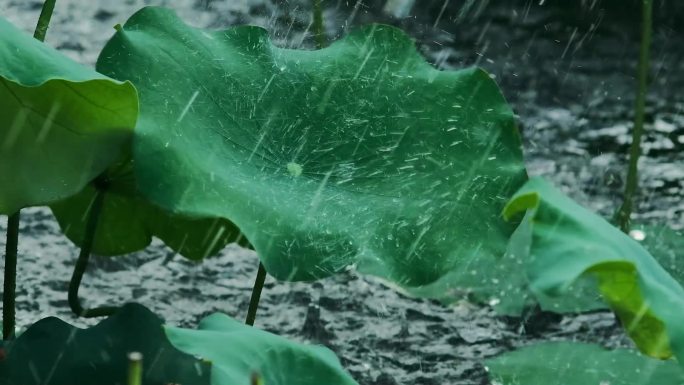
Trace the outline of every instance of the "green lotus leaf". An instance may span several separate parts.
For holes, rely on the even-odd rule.
[[[202,320],[197,330],[193,330],[167,327],[166,332],[170,341],[177,349],[209,361],[212,366],[211,385],[236,384],[249,384],[253,373],[260,375],[265,385],[357,385],[356,381],[343,369],[338,359],[332,351],[322,346],[304,345],[241,323],[223,314],[216,313]]]
[[[132,80],[141,93],[141,112],[134,149],[135,171],[143,195],[163,208],[179,213],[231,219],[254,246],[269,273],[281,280],[311,280],[328,276],[349,266],[408,287],[428,286],[468,263],[500,258],[516,225],[504,222],[500,214],[506,200],[526,179],[519,137],[512,112],[492,79],[483,70],[437,71],[417,53],[413,42],[398,29],[377,24],[353,33],[323,50],[307,51],[277,48],[263,28],[244,26],[222,31],[199,30],[185,25],[172,11],[147,7],[134,15],[109,42],[99,57],[97,69],[115,78]],[[456,279],[424,294],[441,298],[444,287],[468,290]]]
[[[678,385],[684,383],[684,371],[673,361],[662,361],[646,357],[634,351],[626,349],[607,350],[597,345],[575,342],[549,342],[526,347],[504,354],[484,362],[492,384],[507,385],[550,385],[554,384],[571,385],[603,384],[616,385]]]
[[[532,292],[542,295],[551,296],[563,293],[573,283],[584,277],[595,281],[603,298],[621,320],[627,332],[643,353],[656,357],[666,358],[674,354],[684,364],[684,290],[637,241],[626,235],[603,219],[577,204],[541,178],[535,178],[526,183],[515,195],[505,208],[504,215],[509,218],[528,209],[528,219],[532,230],[529,235],[530,247],[527,274]]]
[[[169,341],[164,332],[161,319],[142,306],[135,304],[127,304],[111,317],[88,329],[79,329],[53,317],[44,319],[31,326],[15,340],[5,344],[7,357],[0,361],[0,385],[75,385],[119,385],[127,383],[128,353],[139,352],[143,354],[144,377],[143,383],[153,385],[179,384],[190,385],[206,385],[210,383],[211,369],[209,364],[176,349]]]
[[[679,252],[684,249],[684,236],[668,227],[660,225],[647,225],[640,224],[632,226],[634,230],[639,230],[645,237],[641,244],[656,260],[680,285],[684,284],[684,259],[676,257]],[[575,313],[608,308],[602,298],[594,280],[581,280],[566,290],[562,296],[541,296],[537,298],[544,310],[562,313],[574,312]]]
[[[684,284],[684,257],[681,256],[684,249],[684,234],[680,231],[676,231],[664,225],[653,225],[637,224],[632,226],[633,230],[641,233],[634,234],[644,238],[640,243],[651,253],[664,269],[678,281],[680,285]]]
[[[490,268],[486,274],[481,269],[472,269],[468,271],[457,271],[452,274],[468,274],[473,282],[472,287],[479,288],[471,294],[483,302],[488,302],[501,314],[520,316],[525,308],[538,304],[542,310],[558,313],[580,313],[608,308],[599,291],[595,281],[591,279],[583,279],[573,283],[560,296],[558,292],[551,295],[539,292],[532,294],[529,289],[529,282],[524,271],[530,246],[529,241],[532,229],[530,220],[523,220],[512,236],[505,256],[497,261],[492,260]],[[677,253],[684,248],[684,236],[677,232],[664,226],[646,225],[634,225],[634,229],[642,232],[645,238],[641,243],[663,268],[681,284],[684,283],[684,259],[677,257]],[[498,294],[484,287],[477,287],[474,282],[479,279],[485,282],[491,282],[492,287],[501,287],[504,281],[505,289]],[[443,280],[448,282],[448,278]]]
[[[501,271],[500,275],[502,279],[515,284],[502,300],[498,306],[506,306],[512,310],[503,313],[510,315],[517,316],[522,314],[524,307],[530,307],[537,304],[541,310],[551,312],[563,314],[570,313],[579,313],[603,309],[607,309],[607,305],[603,300],[594,280],[584,279],[574,282],[562,293],[554,293],[550,295],[539,291],[533,292],[530,288],[530,284],[526,271],[530,256],[530,241],[533,230],[532,221],[529,213],[521,222],[509,241],[507,253],[504,260],[509,262],[496,267],[497,271]],[[507,278],[504,275],[506,270],[516,272]],[[525,297],[525,302],[520,301],[516,296]],[[512,282],[511,278],[516,278]]]
[[[77,63],[21,31],[0,17],[0,214],[12,214],[23,207],[48,203],[76,193],[120,156],[122,145],[129,141],[137,119],[138,101],[135,88],[129,83],[115,81]]]
[[[645,238],[640,243],[655,259],[681,286],[684,282],[684,259],[676,257],[679,252],[684,249],[684,236],[666,226],[637,224],[633,226],[633,230],[639,230]],[[597,288],[595,280],[584,279],[576,282],[561,295],[548,296],[538,293],[537,299],[543,310],[551,311],[559,313],[576,313],[609,308]],[[516,237],[520,239],[530,238],[529,237]],[[525,253],[518,253],[519,256]]]
[[[150,244],[153,236],[159,238],[168,246],[188,259],[199,260],[217,253],[229,243],[237,242],[244,246],[248,244],[237,228],[228,220],[221,218],[196,218],[175,214],[164,210],[144,199],[137,191],[130,159],[111,166],[102,177],[87,186],[76,195],[49,205],[65,235],[77,245],[81,245],[84,239],[88,213],[98,190],[105,193],[92,250],[95,254],[108,256],[125,254],[141,250]]]

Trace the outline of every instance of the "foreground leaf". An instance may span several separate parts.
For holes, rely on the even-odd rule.
[[[79,64],[22,32],[0,17],[0,214],[12,214],[23,207],[48,203],[74,194],[100,173],[121,154],[121,148],[129,140],[137,119],[138,103],[136,92],[132,84],[117,82]]]
[[[477,274],[475,269],[470,271],[472,280],[482,279],[485,283],[487,279],[505,282],[506,287],[498,295],[490,290],[484,289],[482,294],[487,294],[484,302],[488,302],[501,314],[520,316],[524,308],[538,304],[542,310],[557,313],[579,313],[610,308],[603,299],[594,280],[584,279],[575,282],[561,293],[546,294],[540,292],[530,293],[528,280],[523,270],[529,255],[531,224],[530,220],[523,220],[512,236],[506,255],[497,261],[493,261],[486,277],[481,273]],[[684,259],[677,256],[680,250],[684,250],[684,235],[663,226],[637,225],[633,228],[642,232],[646,236],[641,244],[670,275],[681,285],[684,281]],[[454,273],[459,274],[467,274],[468,270]],[[477,295],[479,291],[474,291],[472,295]]]
[[[480,70],[438,71],[424,61],[409,38],[394,27],[375,25],[354,33],[325,49],[310,52],[273,47],[265,30],[255,27],[240,27],[224,31],[205,31],[186,26],[172,11],[147,7],[133,16],[105,47],[98,61],[98,70],[116,78],[131,80],[141,92],[141,116],[134,151],[136,172],[142,192],[152,201],[169,210],[192,215],[228,218],[236,224],[255,248],[269,273],[282,280],[311,280],[327,276],[354,264],[360,272],[377,275],[407,288],[428,285],[469,264],[486,273],[488,267],[480,261],[495,262],[504,252],[507,240],[515,226],[501,220],[500,211],[506,200],[526,179],[520,143],[512,112],[489,75]],[[471,290],[458,277],[422,294],[434,297],[444,296],[444,289]],[[490,287],[481,280],[475,284]]]
[[[627,332],[643,353],[656,357],[666,358],[674,354],[684,364],[684,290],[640,244],[598,216],[580,206],[539,177],[531,180],[511,199],[504,211],[506,218],[527,210],[532,232],[529,236],[530,252],[527,273],[532,291],[538,295],[551,296],[561,294],[580,278],[595,280],[604,299],[620,318]]]
[[[343,368],[334,353],[323,346],[312,346],[292,342],[284,338],[241,323],[225,315],[217,313],[206,318],[200,324],[198,330],[193,330],[167,327],[166,332],[171,343],[178,349],[210,361],[212,366],[211,385],[249,384],[251,376],[256,373],[261,376],[265,385],[358,385]]]
[[[628,349],[607,350],[597,345],[574,342],[549,342],[527,347],[487,360],[486,364],[492,384],[507,385],[602,385],[678,385],[684,383],[684,371],[673,361],[661,361],[646,357]]]
[[[7,356],[5,360],[0,360],[0,385],[116,385],[125,384],[128,366],[127,354],[134,351],[141,352],[144,358],[144,385],[164,385],[172,383],[187,385],[209,384],[211,370],[208,364],[178,350],[169,343],[163,330],[161,320],[141,305],[127,304],[111,317],[90,328],[81,330],[53,317],[39,321],[6,346]]]

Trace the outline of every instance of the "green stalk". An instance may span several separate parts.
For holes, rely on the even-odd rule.
[[[142,367],[142,363],[143,357],[141,353],[137,352],[132,352],[128,354],[129,363],[128,374],[128,380],[127,385],[142,385],[142,373],[143,375]]]
[[[98,190],[87,215],[87,222],[81,249],[69,284],[68,295],[68,302],[71,309],[77,316],[88,318],[107,316],[111,315],[119,308],[115,307],[103,307],[88,309],[82,308],[78,295],[80,285],[88,264],[94,242],[97,226],[104,202],[105,192]]]
[[[313,26],[314,36],[316,44],[316,48],[319,49],[326,47],[326,41],[323,24],[323,20],[321,0],[313,0]]]
[[[252,372],[251,377],[251,382],[250,380],[251,385],[264,385],[263,377],[257,372]]]
[[[638,79],[637,92],[635,104],[635,114],[626,184],[625,188],[624,199],[622,205],[616,214],[616,220],[620,229],[624,232],[629,232],[630,226],[630,219],[633,208],[634,196],[637,188],[638,180],[638,160],[641,153],[641,139],[643,135],[643,129],[645,117],[645,108],[648,80],[650,52],[652,29],[652,0],[642,0],[642,24],[640,53],[638,67]]]
[[[256,315],[261,294],[264,284],[266,277],[266,271],[262,263],[259,264],[257,275],[253,288],[251,296],[250,301],[246,322],[247,325],[253,326],[255,321]]]
[[[4,274],[3,309],[3,339],[8,340],[12,338],[15,328],[15,306],[16,274],[17,258],[18,238],[20,219],[20,212],[18,211],[8,217]]]
[[[42,42],[44,41],[49,25],[53,12],[55,6],[56,0],[46,0],[43,5],[36,28],[34,34],[34,38]]]
[[[6,245],[4,278],[3,297],[3,339],[8,340],[13,335],[15,327],[15,306],[16,284],[16,275],[19,223],[20,223],[20,211],[9,216],[8,223]],[[44,41],[45,37],[55,5],[56,0],[46,0],[43,6],[33,37],[40,41]]]

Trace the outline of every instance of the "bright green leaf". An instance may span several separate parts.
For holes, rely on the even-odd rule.
[[[507,199],[526,179],[519,138],[512,113],[493,80],[483,70],[437,71],[418,54],[413,43],[401,30],[377,24],[358,31],[317,52],[276,48],[261,27],[239,27],[223,31],[207,31],[186,26],[172,11],[149,7],[135,14],[105,47],[98,61],[98,70],[118,79],[130,79],[141,92],[141,116],[134,151],[136,173],[142,192],[152,201],[174,212],[230,219],[241,229],[258,253],[269,273],[279,279],[310,280],[328,276],[355,263],[359,271],[376,275],[408,287],[430,285],[458,269],[471,268],[486,276],[490,261],[498,261],[515,226],[502,220],[500,213]],[[497,293],[502,289],[482,280],[462,282],[456,273],[453,279],[425,291],[421,295],[444,297],[444,287],[454,293],[469,292],[472,284]]]
[[[127,304],[111,317],[88,329],[79,329],[53,317],[46,318],[31,326],[15,340],[5,344],[8,356],[0,362],[0,385],[120,385],[126,383],[128,364],[127,354],[135,351],[143,354],[144,383],[152,385],[180,384],[187,385],[209,385],[211,366],[192,356],[177,350],[168,340],[163,330],[161,319],[139,304]]]
[[[217,313],[206,318],[200,324],[198,330],[193,330],[167,327],[166,332],[171,343],[178,349],[211,362],[212,368],[211,385],[238,384],[249,384],[251,376],[256,373],[262,377],[264,385],[358,385],[343,368],[334,353],[325,347],[300,344],[244,324],[222,314]]]
[[[136,91],[130,83],[117,82],[79,64],[22,32],[0,17],[0,214],[11,214],[23,207],[48,203],[74,194],[100,173],[120,155],[122,146],[129,140],[137,119],[138,105]]]
[[[582,207],[540,178],[535,178],[526,183],[507,205],[504,212],[507,218],[527,210],[531,228],[528,240],[530,247],[527,273],[533,293],[545,296],[551,296],[565,293],[569,286],[582,277],[596,281],[603,298],[619,317],[630,336],[644,353],[657,357],[668,357],[673,353],[684,363],[684,290],[640,244],[595,214]]]
[[[527,347],[487,360],[486,364],[492,384],[505,385],[679,385],[684,383],[684,371],[673,361],[662,361],[646,357],[630,350],[625,349],[607,350],[597,345],[574,342],[549,342]]]

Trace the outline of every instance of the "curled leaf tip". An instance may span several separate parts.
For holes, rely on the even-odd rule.
[[[503,217],[505,221],[510,221],[521,212],[536,207],[538,203],[539,199],[538,193],[532,192],[521,193],[517,194],[507,203],[502,212]]]

